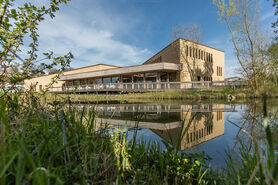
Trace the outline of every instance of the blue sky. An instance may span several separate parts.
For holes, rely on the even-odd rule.
[[[39,42],[41,51],[51,50],[58,55],[62,55],[69,51],[73,53],[75,58],[70,66],[76,68],[101,63],[124,66],[140,64],[149,58],[167,45],[173,40],[172,31],[173,27],[177,25],[188,25],[196,23],[200,24],[202,28],[202,33],[203,43],[221,50],[225,50],[225,77],[236,75],[235,70],[238,65],[226,26],[218,21],[217,11],[211,0],[196,0],[192,1],[178,0],[72,0],[67,5],[63,5],[53,20],[49,18],[40,24],[39,29],[40,37]],[[272,33],[271,24],[274,20],[274,9],[271,1],[261,0],[261,25],[266,28]]]

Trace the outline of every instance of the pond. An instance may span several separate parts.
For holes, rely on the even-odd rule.
[[[190,103],[181,101],[162,103],[156,102],[140,103],[132,102],[104,101],[102,102],[91,102],[85,106],[95,107],[97,114],[96,122],[99,129],[108,128],[112,128],[126,131],[130,140],[133,138],[136,132],[136,142],[156,142],[162,150],[166,148],[162,141],[166,141],[171,146],[175,147],[180,152],[197,153],[204,152],[209,155],[212,159],[211,163],[214,168],[220,168],[225,166],[226,153],[233,153],[237,158],[237,150],[234,150],[242,143],[247,145],[252,143],[246,132],[258,140],[262,148],[265,146],[262,107],[262,102],[228,103]],[[272,101],[268,105],[268,115],[270,119],[271,128],[277,131],[278,115],[278,102]],[[84,106],[83,104],[78,106]]]

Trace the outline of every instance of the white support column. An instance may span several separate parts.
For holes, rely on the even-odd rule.
[[[135,76],[131,75],[132,79],[132,89],[134,89],[134,77]]]
[[[143,82],[143,89],[147,88],[146,87],[145,80],[146,77],[144,76],[146,76],[144,72],[143,75],[144,73]]]
[[[160,72],[157,72],[157,76],[156,80],[157,84],[157,89],[161,89],[161,82],[160,84],[161,81],[160,76]]]
[[[169,79],[169,72],[167,72],[167,87],[164,87],[168,89],[170,88]]]

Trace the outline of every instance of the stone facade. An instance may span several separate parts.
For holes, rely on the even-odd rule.
[[[170,44],[148,60],[144,64],[156,63],[161,62],[166,62],[182,64],[182,70],[177,75],[177,81],[224,81],[225,77],[224,76],[225,65],[224,52],[220,50],[207,46],[184,39],[180,38]],[[191,70],[192,75],[189,74]]]

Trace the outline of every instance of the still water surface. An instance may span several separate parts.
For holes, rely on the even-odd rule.
[[[162,139],[181,152],[196,153],[204,152],[213,158],[211,163],[214,168],[225,167],[226,152],[232,153],[234,147],[239,145],[238,140],[246,144],[250,143],[250,138],[241,130],[243,129],[260,140],[262,147],[266,143],[260,138],[264,138],[264,134],[262,121],[263,117],[262,112],[262,102],[256,102],[241,104],[207,103],[193,104],[180,102],[170,103],[144,103],[118,102],[115,101],[111,102],[94,102],[85,106],[94,106],[98,114],[96,121],[100,128],[106,127],[127,130],[128,138],[132,139],[135,132],[137,132],[136,140],[146,142],[157,142],[162,149],[165,149]],[[271,124],[277,127],[277,123],[278,102],[269,104],[268,108]],[[233,152],[235,157],[238,152]]]

